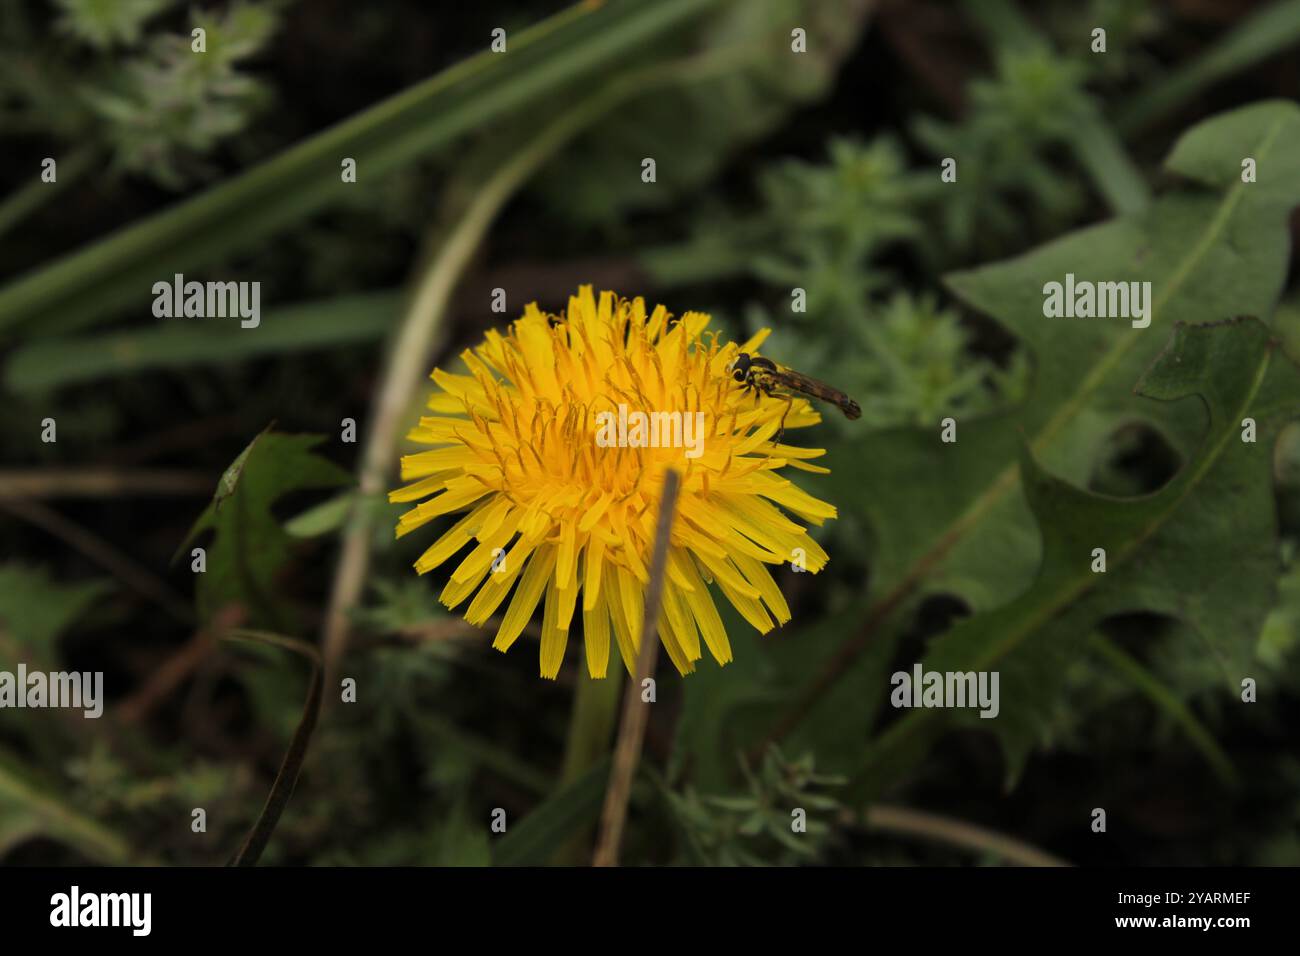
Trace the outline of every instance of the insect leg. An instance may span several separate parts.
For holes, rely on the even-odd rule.
[[[773,440],[773,444],[779,444],[782,439],[786,420],[793,405],[794,397],[790,395],[785,396],[786,406],[782,415],[779,427]]]

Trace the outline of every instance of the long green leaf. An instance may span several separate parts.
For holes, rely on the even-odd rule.
[[[154,328],[38,341],[16,349],[4,367],[4,385],[12,391],[36,391],[151,370],[237,362],[261,356],[329,347],[379,339],[397,320],[402,294],[396,291],[381,291],[299,304],[266,313],[257,329],[242,329],[235,323],[211,323],[201,319]]]
[[[609,774],[610,762],[607,758],[591,767],[568,786],[560,789],[513,827],[507,824],[507,831],[493,847],[493,864],[503,866],[544,865],[569,838],[583,827],[593,824],[599,815]]]
[[[359,177],[381,177],[521,108],[540,107],[547,97],[580,78],[631,60],[647,43],[717,5],[718,0],[615,0],[599,5],[583,3],[508,40],[507,54],[481,53],[289,149],[230,180],[34,272],[0,290],[0,329],[39,324],[40,334],[81,327],[124,307],[147,302],[152,284],[175,273],[213,263],[345,197],[339,171],[343,157],[356,159]]]
[[[248,641],[291,651],[309,662],[311,671],[308,694],[299,723],[295,730],[262,812],[231,859],[228,865],[243,867],[256,865],[269,841],[293,793],[319,715],[323,693],[323,680],[320,656],[315,647],[297,639],[264,632],[236,629],[222,635],[223,639]]]
[[[1118,124],[1122,133],[1131,133],[1193,100],[1199,93],[1220,81],[1300,43],[1300,0],[1282,0],[1260,10],[1244,20],[1202,55],[1176,70],[1165,79],[1133,98],[1119,116]]]

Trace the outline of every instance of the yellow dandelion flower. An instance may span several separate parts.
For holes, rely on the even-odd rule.
[[[710,587],[714,585],[761,634],[790,619],[790,610],[766,566],[795,561],[817,573],[829,558],[787,512],[818,526],[837,511],[777,474],[785,466],[825,473],[809,461],[825,451],[778,443],[788,431],[821,420],[809,403],[746,393],[726,370],[740,351],[755,353],[767,335],[766,329],[743,344],[720,344],[705,313],[688,312],[675,321],[662,305],[648,313],[643,299],[628,300],[583,285],[562,315],[549,316],[531,304],[505,335],[490,331],[481,344],[460,354],[469,374],[431,373],[438,388],[409,439],[433,448],[402,457],[400,476],[411,484],[390,493],[391,502],[421,502],[402,516],[395,531],[400,538],[442,515],[467,512],[415,562],[416,571],[426,574],[472,544],[440,595],[449,610],[469,600],[465,620],[483,626],[514,590],[492,645],[504,653],[520,635],[544,596],[540,665],[542,677],[556,677],[580,605],[589,673],[598,679],[607,673],[611,630],[629,674],[634,673],[664,470],[674,467],[682,477],[657,627],[663,646],[680,673],[692,672],[704,645],[721,665],[731,661],[732,651]]]

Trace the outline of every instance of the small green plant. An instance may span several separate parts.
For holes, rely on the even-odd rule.
[[[842,805],[827,790],[842,786],[846,778],[815,772],[815,757],[810,753],[789,761],[777,746],[767,749],[756,771],[743,758],[740,764],[747,790],[737,795],[701,795],[688,786],[680,792],[667,792],[668,802],[684,837],[686,855],[690,862],[709,865],[740,866],[804,862],[816,858],[823,848]]]

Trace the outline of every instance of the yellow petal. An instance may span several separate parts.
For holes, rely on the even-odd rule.
[[[589,611],[596,607],[597,601],[601,593],[602,567],[605,545],[604,539],[593,537],[588,543],[584,556],[584,611]]]
[[[527,624],[540,599],[554,568],[555,560],[555,550],[553,546],[548,545],[538,548],[529,561],[492,647],[504,652],[512,645]]]
[[[556,584],[556,580],[553,576],[548,579],[543,619],[541,645],[539,655],[541,677],[553,680],[558,674],[567,644],[568,628],[560,626],[561,600],[561,593]],[[570,591],[569,609],[572,613],[572,591]]]
[[[609,613],[605,602],[601,601],[588,608],[584,607],[583,616],[583,625],[585,645],[589,673],[592,678],[604,678],[607,673],[610,640],[609,623]]]
[[[725,665],[732,660],[732,653],[726,631],[712,596],[692,564],[688,562],[690,574],[694,576],[692,582],[694,586],[693,591],[684,593],[684,599],[692,614],[706,645],[715,659],[721,665]]]

